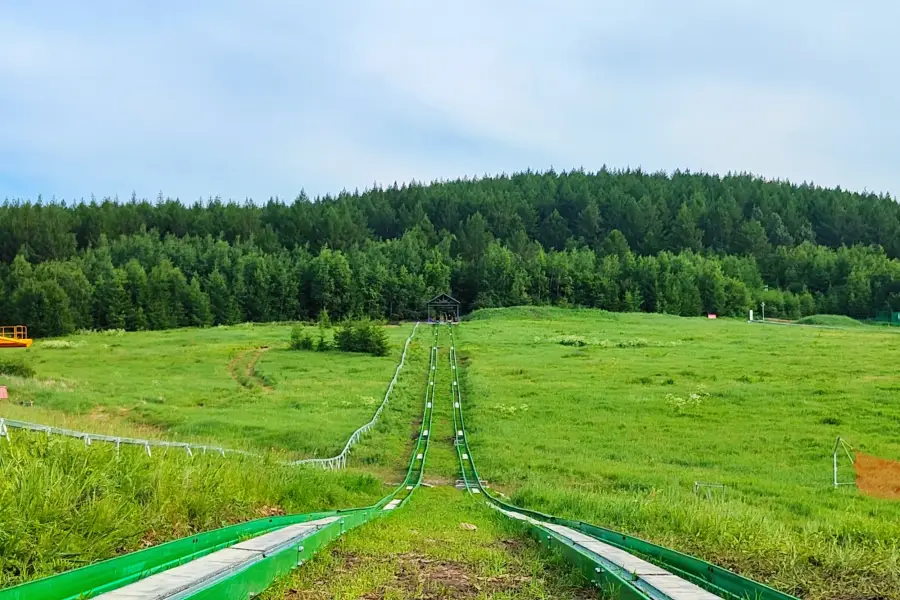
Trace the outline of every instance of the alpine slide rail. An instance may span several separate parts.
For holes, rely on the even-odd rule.
[[[84,599],[123,600],[245,600],[261,593],[276,579],[291,571],[348,531],[403,507],[422,483],[430,439],[438,366],[440,325],[434,325],[420,426],[404,481],[380,501],[366,507],[263,518],[183,538],[0,591],[0,600],[79,600]],[[565,519],[514,506],[492,495],[480,477],[466,435],[456,347],[452,324],[449,328],[449,364],[455,446],[459,463],[460,485],[466,492],[481,496],[494,510],[518,522],[542,545],[562,554],[587,580],[605,591],[608,596],[622,600],[793,600],[798,599],[707,562],[628,535],[580,521]]]

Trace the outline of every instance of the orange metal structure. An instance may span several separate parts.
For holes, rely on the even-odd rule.
[[[27,326],[4,326],[0,328],[0,348],[27,348],[31,346],[34,341],[28,337]]]

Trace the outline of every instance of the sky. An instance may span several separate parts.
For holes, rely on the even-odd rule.
[[[0,0],[0,198],[78,199],[172,196],[188,202],[213,196],[237,200],[293,199],[303,189],[311,197],[380,185],[522,171],[640,167],[649,171],[751,172],[766,177],[900,195],[900,80],[898,76],[900,3],[884,0],[853,3],[841,0],[462,0],[206,1],[133,0],[72,2]]]

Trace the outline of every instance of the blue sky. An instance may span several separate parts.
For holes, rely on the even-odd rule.
[[[421,181],[525,170],[640,166],[648,170],[750,171],[770,177],[900,195],[900,80],[898,76],[900,4],[886,1],[662,0],[460,0],[444,2],[386,0],[214,2],[118,1],[84,3],[0,0],[0,198],[79,198],[163,194],[191,201],[211,195],[237,199],[293,198],[302,189],[313,195],[414,179]]]

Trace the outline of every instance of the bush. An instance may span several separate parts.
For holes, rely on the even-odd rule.
[[[323,330],[320,330],[319,336],[314,344],[314,348],[316,351],[323,352],[330,350],[332,347],[331,343],[328,341]]]
[[[0,375],[21,377],[24,378],[33,378],[35,374],[33,368],[21,359],[1,357],[0,360]]]
[[[314,343],[312,338],[302,325],[297,324],[291,329],[290,348],[294,350],[312,350],[314,347]]]
[[[377,356],[386,356],[389,351],[386,332],[381,325],[368,319],[354,321],[345,321],[335,336],[335,344],[340,351],[367,353]]]

